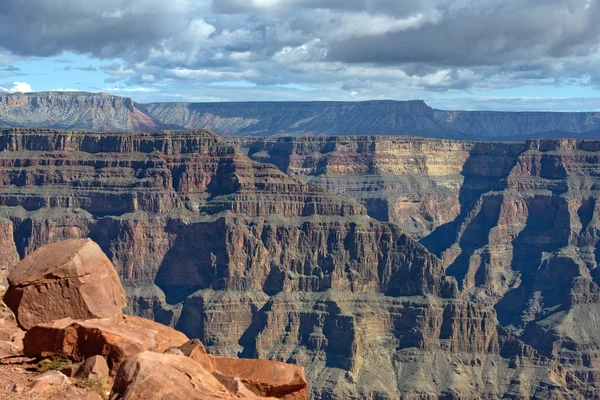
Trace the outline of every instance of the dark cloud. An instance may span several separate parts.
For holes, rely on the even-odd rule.
[[[21,69],[12,65],[9,65],[1,69],[1,71],[12,72],[20,72],[21,70]]]
[[[154,42],[176,34],[186,22],[188,8],[186,0],[172,0],[167,2],[159,0],[0,0],[0,45],[14,54],[24,56],[51,56],[66,51],[92,55],[98,57],[120,57],[126,54],[143,57]]]
[[[597,51],[600,32],[600,8],[597,0],[569,0],[565,1],[547,0],[513,0],[471,2],[470,6],[457,8],[451,2],[439,8],[443,18],[437,23],[426,24],[416,29],[387,32],[382,35],[355,37],[332,43],[328,55],[329,60],[356,63],[398,64],[419,63],[430,65],[464,67],[484,65],[501,65],[516,61],[530,61],[544,57],[557,58],[573,56],[585,56]]]
[[[107,61],[101,68],[69,65],[70,70],[103,71],[107,83],[117,83],[124,88],[166,84],[183,91],[194,85],[221,82],[220,90],[249,82],[260,88],[317,88],[324,98],[334,90],[347,95],[376,98],[397,92],[410,96],[424,92],[485,90],[523,85],[557,85],[564,84],[600,85],[600,0],[209,0],[0,0],[0,53],[7,50],[10,56],[52,56],[67,52],[90,55]],[[72,63],[68,60],[53,60],[60,63]]]

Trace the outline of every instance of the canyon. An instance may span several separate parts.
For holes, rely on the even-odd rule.
[[[200,339],[212,356],[270,359],[304,366],[312,399],[600,398],[600,332],[597,321],[600,304],[597,267],[600,255],[599,142],[570,139],[531,139],[521,143],[492,143],[390,136],[314,137],[219,137],[206,129],[124,133],[8,128],[0,131],[0,266],[4,275],[20,260],[45,244],[67,239],[92,238],[114,265],[127,295],[127,314],[148,318]]]
[[[148,132],[163,129],[208,129],[222,136],[323,136],[354,135],[414,135],[437,138],[496,141],[524,141],[529,138],[566,137],[584,139],[600,139],[600,112],[506,112],[484,111],[449,111],[432,109],[422,100],[404,101],[386,100],[358,102],[234,102],[200,103],[170,102],[142,104],[128,98],[99,93],[69,92],[0,93],[0,127],[54,128],[59,129],[91,130],[104,132],[119,131],[123,132],[144,131]]]

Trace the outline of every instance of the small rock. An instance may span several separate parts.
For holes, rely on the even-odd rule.
[[[101,356],[97,355],[88,358],[84,361],[78,371],[76,372],[75,377],[81,379],[103,379],[108,378],[109,374],[109,368],[106,359]]]
[[[70,379],[66,376],[60,372],[56,371],[49,371],[32,379],[30,386],[31,391],[42,391],[46,390],[49,386],[60,386],[71,383]]]
[[[179,347],[179,348],[183,353],[185,356],[192,357],[192,353],[205,354],[207,354],[205,347],[199,339],[192,339],[187,342]]]
[[[174,355],[185,356],[185,354],[178,348],[173,347],[168,349],[163,353],[166,354],[170,354]]]
[[[75,364],[71,364],[61,370],[61,374],[62,373],[68,377],[74,377],[77,372],[81,366],[83,364],[81,363],[73,363]]]
[[[19,384],[14,383],[9,386],[8,390],[15,393],[22,393],[24,389],[24,386]]]
[[[15,343],[7,341],[0,341],[0,360],[21,355],[22,355],[22,349],[18,347]]]

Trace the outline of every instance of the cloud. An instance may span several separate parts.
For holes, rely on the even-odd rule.
[[[31,86],[27,83],[23,82],[13,82],[11,87],[10,85],[9,87],[4,86],[0,86],[0,91],[11,93],[18,93],[18,92],[22,93],[33,92],[33,90]]]
[[[157,89],[144,87],[110,87],[108,88],[101,89],[106,92],[117,92],[132,93],[139,92],[146,93],[159,91]]]
[[[202,93],[202,98],[237,99],[253,97],[249,93],[263,94],[268,97],[325,99],[334,98],[422,98],[441,93],[465,93],[527,86],[542,87],[568,85],[600,88],[600,0],[170,0],[0,0],[0,64],[11,64],[15,58],[59,56],[63,54],[86,55],[103,60],[101,68],[77,66],[70,60],[53,60],[58,63],[69,63],[70,69],[102,73],[111,90],[162,89],[145,93],[197,96],[209,86],[212,93]],[[231,86],[231,81],[246,83]]]

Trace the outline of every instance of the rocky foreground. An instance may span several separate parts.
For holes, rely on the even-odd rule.
[[[78,239],[59,242],[43,246],[15,266],[8,277],[9,287],[3,299],[15,313],[4,315],[0,332],[4,341],[0,342],[0,362],[5,363],[15,359],[29,365],[29,370],[36,370],[40,373],[30,378],[27,386],[20,384],[16,376],[21,371],[21,381],[26,373],[22,367],[12,368],[12,376],[3,372],[1,381],[14,380],[3,391],[13,398],[20,397],[62,399],[181,399],[235,399],[240,398],[301,400],[307,398],[307,385],[302,368],[270,361],[233,359],[208,355],[202,343],[198,339],[190,340],[183,334],[153,321],[121,314],[125,304],[125,293],[113,266],[98,246],[89,239]]]
[[[513,144],[490,144],[409,138],[345,138],[221,139],[207,131],[178,131],[128,134],[9,129],[0,134],[0,251],[6,270],[43,245],[71,238],[92,238],[113,263],[128,298],[127,314],[152,319],[201,340],[210,355],[270,359],[304,366],[311,399],[600,398],[600,334],[596,326],[600,298],[597,280],[598,213],[597,209],[599,143],[573,140],[536,140]],[[47,329],[86,329],[67,323]]]

